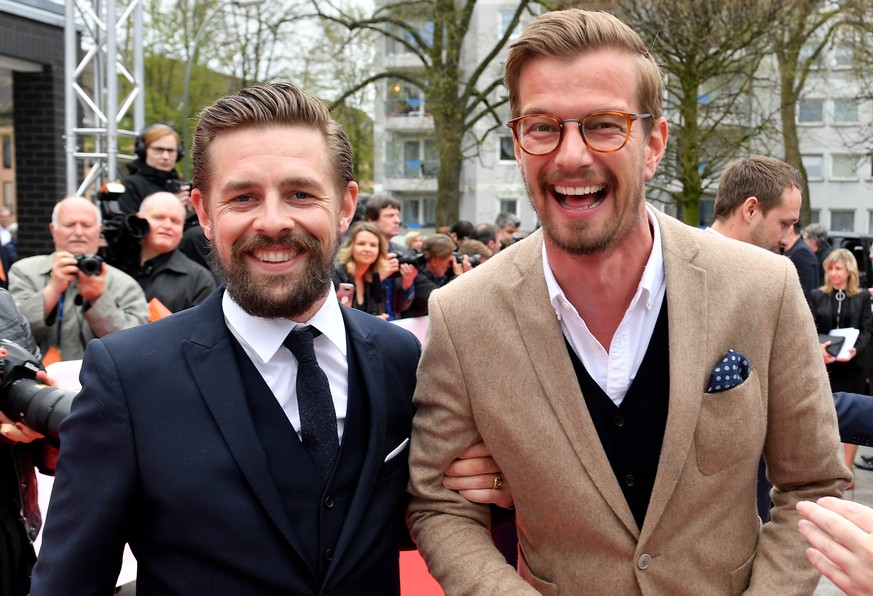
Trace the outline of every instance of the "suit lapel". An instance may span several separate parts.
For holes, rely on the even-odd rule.
[[[182,342],[182,350],[193,377],[231,453],[264,509],[306,565],[304,550],[293,530],[293,526],[286,513],[274,483],[247,404],[246,393],[231,341],[235,341],[226,326],[221,305],[222,292],[215,292],[199,307],[205,315],[199,318],[199,323],[192,331],[190,341]]]
[[[690,451],[699,415],[706,380],[707,368],[700,360],[700,355],[707,353],[707,323],[708,319],[707,296],[707,280],[705,271],[691,263],[699,248],[685,225],[658,213],[663,246],[669,323],[670,394],[668,416],[657,474],[647,512],[641,541],[651,535],[673,493]]]
[[[563,430],[592,482],[619,519],[636,538],[638,534],[635,520],[625,500],[602,446],[580,389],[555,310],[551,308],[543,271],[541,232],[537,232],[538,242],[529,241],[516,252],[515,262],[519,275],[511,281],[516,321],[530,358],[530,364]]]

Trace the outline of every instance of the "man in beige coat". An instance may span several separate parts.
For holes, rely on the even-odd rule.
[[[516,157],[543,229],[436,293],[430,298],[430,327],[419,370],[411,451],[411,529],[428,566],[448,594],[667,594],[812,593],[818,577],[805,558],[794,505],[799,500],[840,494],[851,478],[840,460],[834,411],[812,321],[790,260],[691,228],[646,206],[644,182],[655,174],[667,141],[660,72],[637,35],[610,15],[573,9],[541,16],[512,47],[506,66]],[[443,471],[468,446],[483,439],[502,471],[493,484],[512,487],[519,535],[519,570],[511,569],[490,542],[488,510],[443,487]],[[756,472],[762,452],[773,484],[773,521],[762,528],[755,507]]]

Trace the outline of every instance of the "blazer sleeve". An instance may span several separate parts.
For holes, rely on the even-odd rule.
[[[109,355],[101,340],[94,340],[87,347],[81,374],[83,389],[75,399],[70,414],[61,426],[61,450],[41,548],[33,576],[31,596],[104,596],[113,592],[120,568],[133,501],[137,475],[137,462],[134,451],[134,438],[123,388]]]

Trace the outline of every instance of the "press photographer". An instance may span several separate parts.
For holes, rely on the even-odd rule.
[[[36,559],[32,544],[41,526],[41,517],[38,505],[36,466],[43,474],[53,475],[57,451],[32,428],[0,411],[0,536],[5,537],[0,542],[0,596],[22,596],[28,593],[30,588],[30,571]],[[0,336],[18,345],[24,358],[38,362],[40,354],[26,321],[18,310],[8,292],[0,289]],[[35,373],[37,381],[48,382],[44,372]],[[0,389],[0,403],[5,395]]]
[[[431,293],[435,290],[445,285],[457,276],[472,269],[469,256],[456,253],[457,248],[454,239],[444,234],[434,234],[425,239],[422,246],[422,257],[417,257],[418,263],[418,272],[414,281],[414,296],[411,307],[402,314],[403,318],[428,316],[428,300]]]
[[[48,255],[38,255],[17,261],[9,271],[9,289],[30,327],[42,353],[49,361],[82,359],[85,345],[91,338],[104,336],[110,332],[144,323],[148,320],[148,309],[143,291],[134,279],[106,262],[98,262],[92,257],[98,252],[101,232],[100,213],[92,201],[79,197],[66,197],[55,206],[49,227],[56,251]]]
[[[123,179],[124,193],[117,199],[121,213],[133,215],[137,213],[144,198],[156,192],[165,191],[174,194],[182,203],[185,208],[189,210],[190,182],[181,181],[174,167],[184,156],[184,145],[178,133],[169,125],[157,123],[144,128],[135,140],[134,151],[137,159],[128,164],[129,175]]]

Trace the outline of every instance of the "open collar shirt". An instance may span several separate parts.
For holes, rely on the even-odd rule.
[[[299,325],[311,325],[322,333],[314,339],[314,349],[319,366],[323,369],[328,379],[337,419],[338,436],[341,442],[348,405],[348,370],[346,329],[335,292],[331,284],[327,298],[321,308],[308,321],[296,322],[289,319],[255,317],[244,311],[231,297],[229,292],[225,291],[222,304],[226,324],[265,381],[282,408],[298,435],[302,438],[296,391],[297,360],[283,344],[289,332]]]
[[[663,304],[666,288],[663,253],[658,222],[647,204],[647,215],[653,234],[653,246],[635,294],[612,339],[609,353],[591,333],[576,309],[569,301],[556,279],[549,263],[544,242],[542,250],[545,276],[551,303],[561,324],[563,335],[592,378],[617,406],[621,404],[644,358]]]

